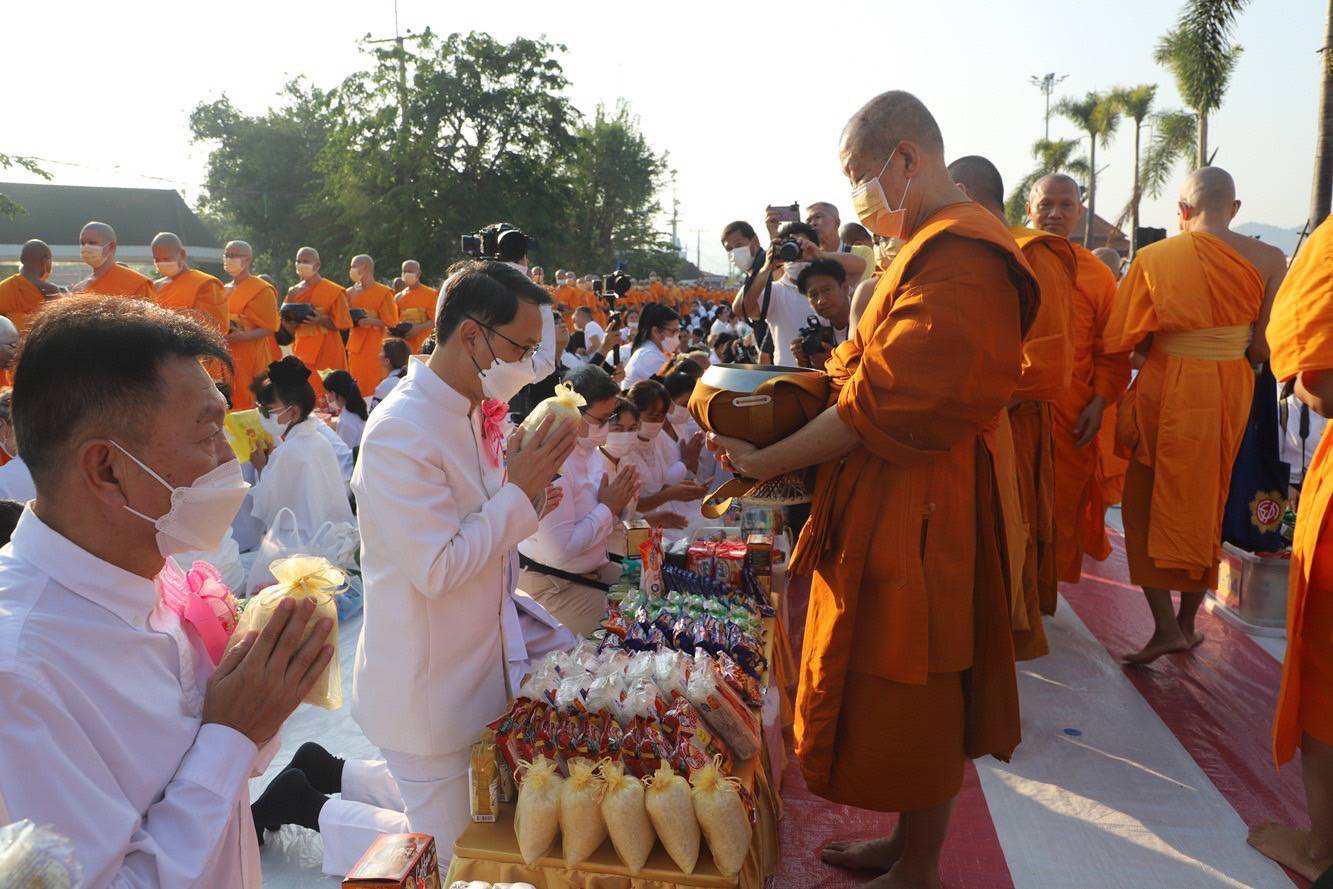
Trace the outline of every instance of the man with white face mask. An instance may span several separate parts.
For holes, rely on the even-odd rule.
[[[162,589],[186,583],[171,555],[218,545],[245,495],[237,463],[222,431],[226,405],[198,359],[230,360],[222,339],[197,322],[146,303],[113,298],[90,298],[54,304],[32,327],[18,370],[12,411],[19,445],[32,471],[37,493],[0,559],[0,713],[0,809],[11,819],[32,819],[69,838],[87,885],[151,887],[212,886],[260,887],[261,875],[246,780],[264,769],[276,748],[278,730],[329,662],[328,619],[308,628],[314,604],[284,603],[263,633],[247,635],[228,651],[210,639],[222,630],[212,612],[169,608]]]
[[[507,400],[536,379],[533,356],[542,341],[543,309],[549,309],[550,294],[504,262],[477,261],[466,264],[447,281],[435,323],[437,346],[427,358],[414,361],[390,398],[376,408],[367,423],[352,484],[358,504],[366,610],[354,668],[352,714],[370,740],[378,746],[401,791],[412,830],[434,835],[440,848],[447,851],[470,820],[468,798],[469,750],[487,723],[504,713],[511,692],[508,668],[523,644],[512,594],[518,577],[516,544],[535,533],[547,485],[574,449],[579,424],[542,422],[529,436],[512,436],[505,454]]]
[[[810,301],[801,292],[797,284],[800,274],[811,262],[822,259],[836,262],[843,267],[847,280],[859,280],[866,267],[865,261],[856,254],[822,250],[819,245],[819,233],[810,225],[798,221],[783,225],[765,255],[764,263],[735,298],[732,309],[747,321],[762,317],[767,323],[774,347],[774,363],[785,366],[797,366],[797,359],[791,344],[812,313]],[[780,256],[783,245],[795,242],[800,252],[799,259],[784,261]]]
[[[154,281],[155,301],[164,308],[192,314],[195,318],[213,327],[225,336],[229,327],[229,315],[228,300],[221,281],[211,275],[189,267],[185,248],[177,235],[169,232],[161,232],[152,239],[151,247],[156,267],[162,277]]]
[[[80,257],[92,270],[91,275],[74,285],[73,292],[138,298],[151,301],[154,297],[152,281],[142,274],[116,262],[117,236],[111,225],[93,220],[85,225],[79,235]]]
[[[229,329],[226,337],[233,361],[232,406],[238,410],[254,408],[255,401],[248,385],[271,363],[282,356],[274,337],[280,325],[275,287],[252,273],[253,251],[251,245],[242,240],[232,240],[224,246],[224,270],[233,279],[224,289],[228,298]]]

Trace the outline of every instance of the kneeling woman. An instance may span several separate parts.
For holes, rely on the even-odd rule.
[[[251,387],[257,401],[282,428],[281,442],[272,449],[256,451],[250,458],[259,475],[253,491],[253,515],[271,528],[280,509],[287,507],[294,511],[301,536],[306,540],[326,522],[355,523],[335,451],[316,426],[321,420],[310,417],[315,405],[315,393],[309,381],[311,371],[294,355],[269,365],[266,375],[256,380]]]

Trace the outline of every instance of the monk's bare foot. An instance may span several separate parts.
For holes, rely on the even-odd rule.
[[[901,853],[901,844],[896,837],[896,832],[894,837],[862,841],[835,841],[828,844],[821,852],[821,858],[827,864],[851,870],[862,870],[886,874],[897,861]]]
[[[1192,647],[1192,643],[1177,631],[1170,634],[1161,634],[1155,633],[1143,649],[1136,653],[1123,658],[1124,663],[1131,665],[1146,665],[1166,654],[1189,651]]]
[[[1268,823],[1251,829],[1248,838],[1249,844],[1268,857],[1312,881],[1316,879],[1323,873],[1333,867],[1333,853],[1319,860],[1311,856],[1311,833],[1276,823]]]

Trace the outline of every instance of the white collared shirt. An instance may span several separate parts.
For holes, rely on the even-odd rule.
[[[323,430],[327,429],[337,436],[321,419],[311,416],[291,427],[283,441],[275,448],[252,490],[253,513],[268,529],[274,525],[279,510],[286,507],[294,512],[303,540],[309,540],[325,522],[355,524],[345,485],[341,481],[336,456]]]
[[[668,361],[668,357],[652,339],[645,339],[641,345],[629,356],[625,366],[625,376],[622,382],[622,389],[627,390],[635,383],[649,378],[660,372]]]
[[[15,456],[8,462],[0,467],[0,499],[8,499],[26,503],[36,497],[34,482],[30,471],[20,456]]]
[[[579,574],[595,571],[608,563],[606,542],[612,528],[613,517],[608,507],[598,500],[599,487],[605,474],[604,460],[596,448],[581,441],[562,466],[560,478],[556,482],[563,490],[562,500],[557,507],[541,519],[536,533],[519,544],[519,551],[528,558],[544,565]]]
[[[238,731],[216,724],[201,725],[203,693],[213,665],[197,640],[160,601],[156,583],[127,572],[88,553],[47,526],[29,509],[23,513],[10,544],[0,550],[0,801],[0,822],[25,818],[49,826],[70,839],[87,887],[260,887],[258,845],[249,810],[247,778],[264,770],[278,745],[267,743],[262,753]]]
[[[353,675],[352,714],[370,741],[383,749],[420,755],[435,755],[467,749],[508,705],[504,665],[521,653],[514,651],[518,620],[511,595],[516,579],[516,543],[537,531],[538,517],[525,492],[507,480],[503,466],[492,466],[484,450],[481,410],[473,411],[467,398],[445,383],[423,360],[413,360],[405,378],[372,414],[365,433],[352,486],[357,498],[366,604]]]

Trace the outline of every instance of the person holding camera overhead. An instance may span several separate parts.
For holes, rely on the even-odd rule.
[[[644,305],[640,314],[639,325],[633,336],[631,354],[626,364],[622,389],[628,390],[633,384],[659,374],[667,364],[670,356],[679,350],[681,339],[680,316],[675,310],[661,303],[649,303]]]
[[[866,262],[856,254],[822,250],[819,245],[819,235],[813,227],[803,222],[788,222],[778,230],[777,237],[771,242],[762,266],[748,278],[746,284],[733,302],[733,309],[746,320],[755,319],[766,321],[774,343],[774,360],[777,365],[796,366],[798,360],[791,345],[811,315],[811,304],[797,284],[801,274],[813,261],[826,260],[837,264],[844,270],[844,279],[859,280],[866,268]]]

